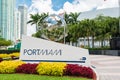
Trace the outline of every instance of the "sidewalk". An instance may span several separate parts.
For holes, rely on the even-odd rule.
[[[98,73],[99,77],[100,80],[120,80],[120,57],[116,56],[112,56],[100,55],[90,55],[91,65],[95,67],[96,72]]]

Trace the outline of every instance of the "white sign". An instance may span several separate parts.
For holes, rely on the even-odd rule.
[[[80,48],[67,45],[59,43],[58,43],[51,41],[41,39],[37,38],[30,37],[26,36],[23,36],[22,39],[21,47],[20,60],[26,61],[41,62],[64,62],[78,64],[86,66],[90,66],[89,54],[87,49]]]

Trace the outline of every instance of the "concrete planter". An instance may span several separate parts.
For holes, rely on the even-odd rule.
[[[95,69],[92,67],[91,67],[94,72],[93,76],[93,80],[99,80],[99,76]]]

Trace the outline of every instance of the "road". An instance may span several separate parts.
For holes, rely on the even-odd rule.
[[[120,80],[120,57],[118,56],[113,56],[99,55],[90,55],[91,65],[95,67],[95,69],[99,76],[99,80]]]

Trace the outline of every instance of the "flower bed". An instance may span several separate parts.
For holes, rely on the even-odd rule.
[[[65,69],[66,63],[50,62],[43,62],[39,63],[39,64],[36,69],[37,69],[37,72],[41,75],[48,75],[57,76],[61,76],[65,73],[63,72]]]
[[[78,76],[82,77],[81,76],[83,77],[90,78],[92,79],[94,75],[94,71],[89,67],[80,66],[76,64],[70,64],[55,62],[40,62],[39,64],[35,64],[25,63],[21,61],[4,61],[0,62],[0,73],[18,73],[33,74],[45,75],[56,76],[65,76],[63,75],[67,76],[65,75],[70,76],[76,76],[80,77]]]
[[[20,53],[16,52],[15,53],[7,54],[0,54],[0,62],[6,60],[12,60],[19,59],[19,57]]]
[[[3,61],[1,62],[0,63],[0,73],[15,73],[16,69],[19,65],[24,64],[24,62],[20,61]]]
[[[93,78],[93,71],[90,67],[86,67],[80,66],[76,64],[67,64],[64,74],[66,75],[73,76],[81,76],[91,78]]]

